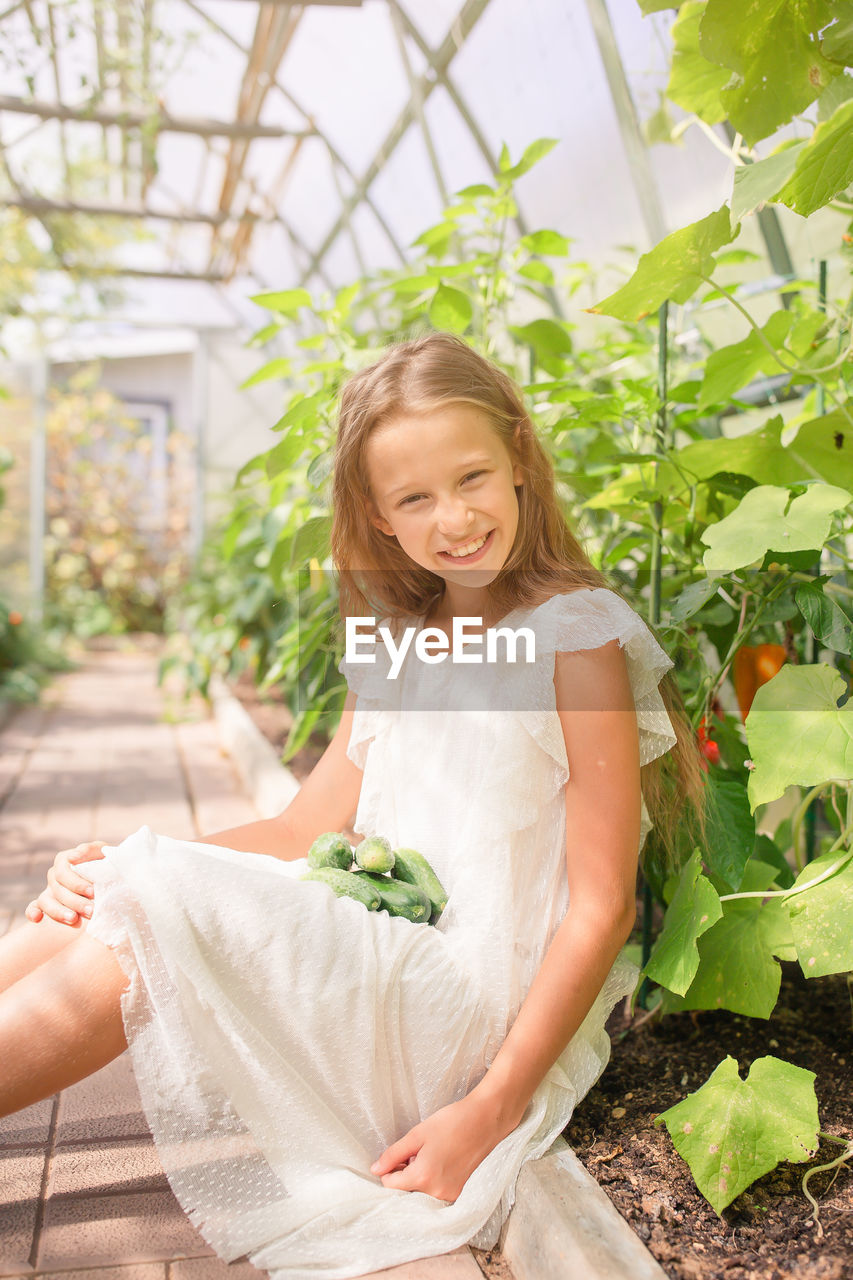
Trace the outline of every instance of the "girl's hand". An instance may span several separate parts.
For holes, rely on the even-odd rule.
[[[26,918],[37,924],[45,916],[72,927],[80,927],[84,917],[91,916],[94,888],[90,882],[73,869],[75,864],[103,858],[102,848],[106,842],[94,841],[80,844],[74,848],[58,852],[47,876],[48,886],[25,910]]]
[[[370,1170],[388,1188],[423,1192],[442,1200],[455,1201],[471,1173],[512,1128],[501,1127],[470,1094],[461,1100],[444,1107],[410,1130],[405,1136],[385,1150]]]

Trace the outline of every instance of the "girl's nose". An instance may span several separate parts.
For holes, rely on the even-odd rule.
[[[438,528],[442,534],[449,537],[462,536],[469,531],[473,522],[471,511],[463,497],[456,496],[444,500],[438,506],[436,518]]]

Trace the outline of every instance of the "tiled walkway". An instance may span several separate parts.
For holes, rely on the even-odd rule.
[[[39,893],[56,852],[92,838],[115,844],[144,823],[178,838],[192,839],[253,820],[258,816],[219,745],[214,724],[200,702],[186,708],[156,686],[156,658],[146,651],[91,652],[79,670],[60,676],[48,692],[43,707],[21,709],[0,734],[0,934],[22,923],[24,906]],[[246,1262],[220,1263],[185,1216],[165,1179],[141,1109],[127,1053],[95,1075],[36,1106],[0,1121],[0,1275],[60,1280],[256,1280],[264,1274]],[[464,1250],[376,1273],[376,1280],[483,1280],[471,1251]]]

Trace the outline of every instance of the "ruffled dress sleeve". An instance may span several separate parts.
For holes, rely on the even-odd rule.
[[[535,610],[536,660],[533,678],[538,687],[532,691],[527,708],[521,712],[526,729],[551,759],[553,767],[552,785],[562,788],[569,779],[569,769],[561,723],[555,711],[554,662],[556,653],[599,648],[616,638],[624,652],[637,715],[641,766],[664,754],[676,744],[677,738],[658,688],[661,679],[674,665],[643,620],[628,603],[608,588],[586,588],[553,597]],[[641,847],[651,826],[646,807],[642,804]]]

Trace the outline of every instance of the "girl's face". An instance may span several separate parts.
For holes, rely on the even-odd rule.
[[[515,487],[523,483],[523,474],[484,412],[471,405],[457,404],[423,414],[405,415],[375,430],[366,441],[366,465],[373,502],[372,523],[383,532],[396,537],[401,548],[417,564],[458,585],[484,587],[494,579],[508,558],[517,530],[519,511]]]

